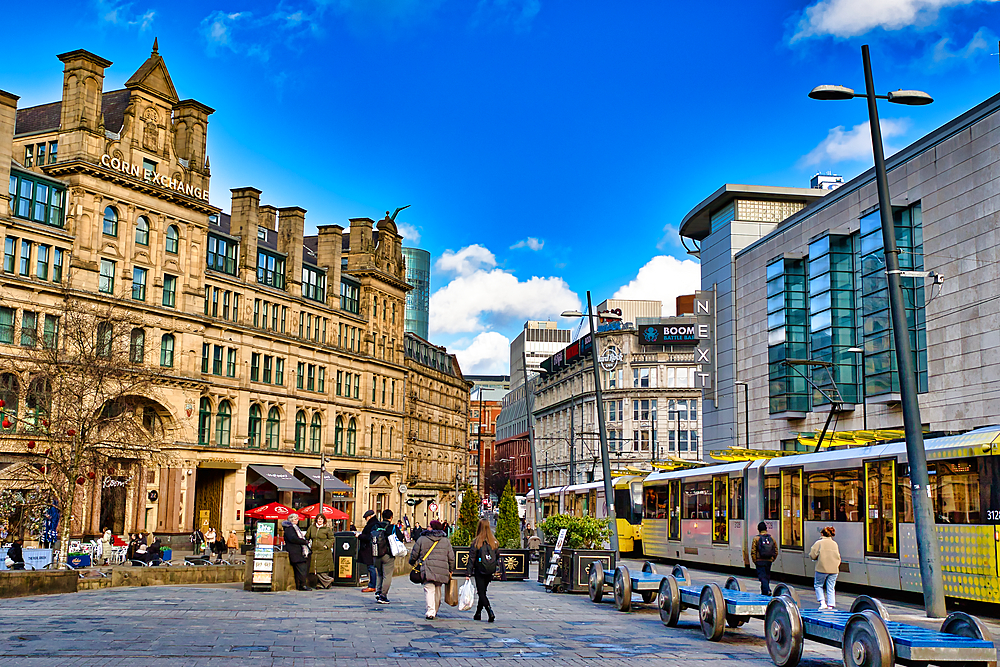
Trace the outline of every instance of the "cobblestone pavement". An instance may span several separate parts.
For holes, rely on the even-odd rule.
[[[425,621],[421,588],[398,576],[390,592],[391,605],[375,605],[371,595],[347,588],[311,592],[245,593],[239,585],[127,588],[8,600],[0,602],[0,665],[36,666],[135,665],[146,667],[339,665],[382,667],[442,664],[458,667],[479,667],[519,660],[541,661],[544,665],[612,667],[645,665],[710,667],[734,660],[753,667],[772,665],[762,638],[763,622],[755,619],[717,643],[706,642],[698,628],[696,611],[685,612],[678,628],[663,627],[654,604],[635,604],[633,613],[619,613],[608,603],[593,605],[586,596],[549,594],[534,581],[495,583],[489,589],[498,621],[493,624],[472,621],[472,613],[443,605],[438,620]],[[831,667],[840,663],[840,650],[806,641],[803,664],[807,667]],[[723,581],[725,575],[692,572],[696,581]],[[909,609],[915,619],[919,610]]]

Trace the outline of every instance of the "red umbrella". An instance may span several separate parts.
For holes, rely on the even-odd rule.
[[[349,518],[347,514],[340,510],[324,504],[323,507],[323,515],[327,518],[333,520],[348,520]],[[314,517],[318,515],[319,511],[319,504],[314,504],[307,507],[297,510],[300,515]]]
[[[245,515],[249,518],[260,519],[285,519],[290,515],[298,512],[278,502],[273,502],[251,510],[246,511]]]

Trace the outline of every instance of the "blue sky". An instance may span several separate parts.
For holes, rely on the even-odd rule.
[[[695,289],[699,270],[679,245],[676,227],[689,210],[725,182],[805,187],[818,170],[852,177],[871,165],[864,103],[819,103],[805,97],[814,85],[831,82],[863,89],[860,45],[871,44],[876,87],[925,89],[937,100],[930,107],[881,107],[888,153],[905,145],[997,92],[1000,81],[997,47],[1000,5],[990,0],[774,0],[762,3],[603,2],[555,0],[131,0],[52,0],[45,8],[58,24],[0,42],[0,88],[21,96],[21,107],[57,100],[61,93],[61,66],[55,54],[83,47],[113,61],[104,89],[117,89],[144,61],[155,36],[181,98],[194,98],[216,109],[209,127],[213,203],[228,211],[230,188],[250,185],[263,190],[262,202],[308,208],[307,225],[338,223],[411,204],[398,218],[411,244],[433,253],[431,340],[458,353],[464,372],[507,372],[507,344],[526,319],[556,319],[562,310],[580,307],[589,288],[597,301],[614,296],[664,299],[671,315],[673,296]]]

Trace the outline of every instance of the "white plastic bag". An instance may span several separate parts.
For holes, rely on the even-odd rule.
[[[460,587],[459,594],[458,610],[465,611],[472,609],[474,598],[474,588],[471,580],[468,580]]]
[[[408,552],[403,542],[394,534],[390,534],[388,539],[392,556],[397,557],[406,555]]]

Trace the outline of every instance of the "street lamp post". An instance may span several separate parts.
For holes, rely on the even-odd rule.
[[[852,347],[846,351],[860,356],[860,367],[861,373],[860,377],[861,381],[861,397],[863,409],[863,430],[868,431],[867,413],[866,392],[865,361],[864,349],[859,347]]]
[[[862,45],[862,54],[865,78],[865,94],[856,94],[852,89],[841,86],[818,86],[809,93],[810,98],[822,100],[841,100],[863,97],[867,100],[883,241],[891,319],[900,388],[907,456],[909,465],[918,553],[926,615],[932,618],[945,617],[946,611],[940,553],[929,489],[929,478],[924,447],[916,380],[901,282],[901,274],[893,222],[892,209],[877,108],[877,99],[908,105],[926,105],[934,100],[924,92],[912,90],[900,90],[881,96],[875,93],[868,45]]]
[[[597,327],[592,305],[591,294],[588,289],[587,294],[588,319],[592,341],[591,349],[594,381],[595,385],[595,410],[597,414],[600,441],[605,497],[610,528],[610,546],[617,560],[619,553],[619,543],[614,498],[614,489],[611,475],[610,460],[600,378]],[[563,316],[582,316],[582,313],[566,311]]]
[[[744,390],[744,427],[745,447],[748,451],[750,448],[749,419],[749,396],[748,381],[737,380],[733,383],[738,386],[742,386]]]

